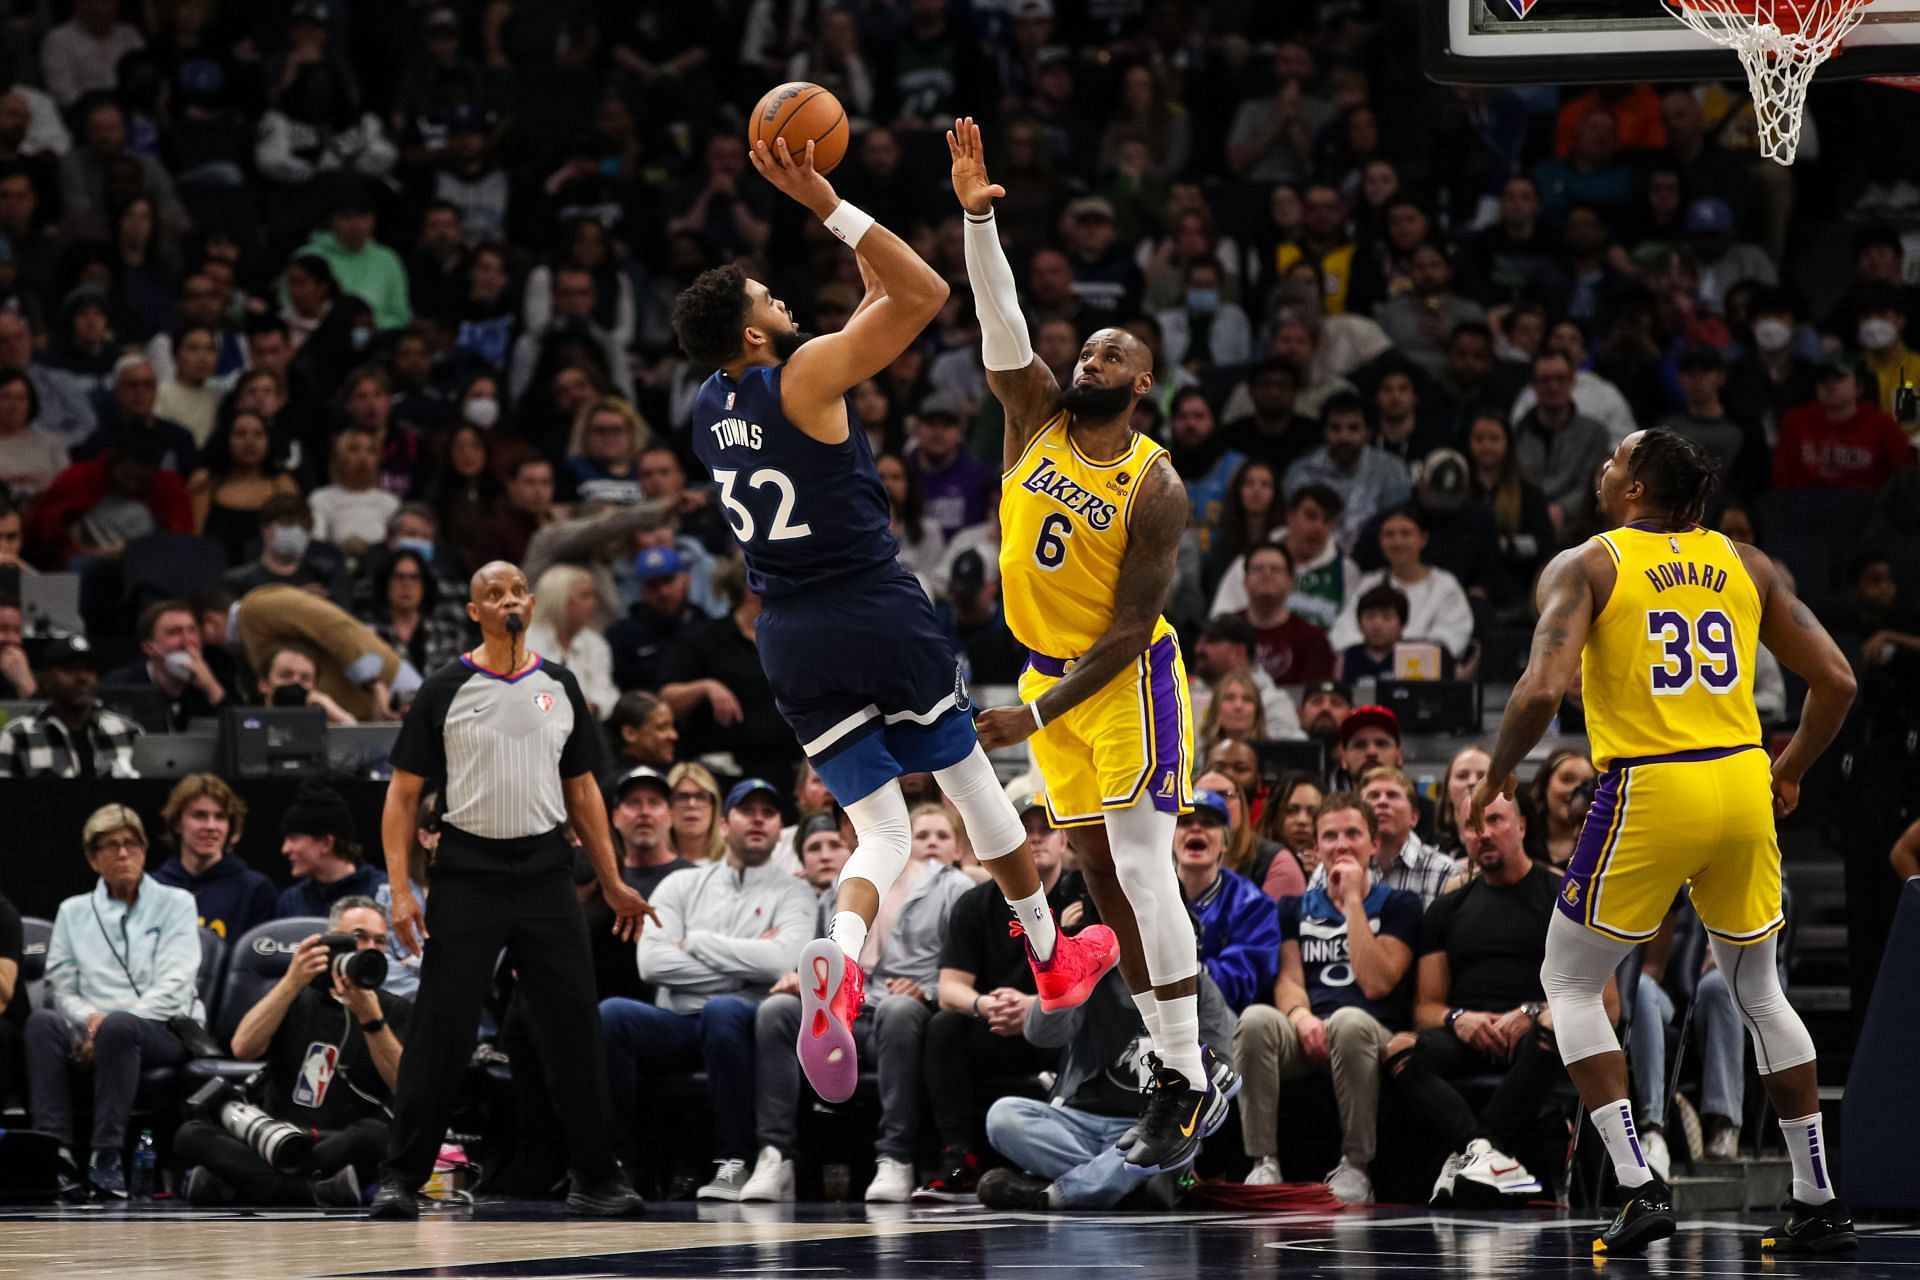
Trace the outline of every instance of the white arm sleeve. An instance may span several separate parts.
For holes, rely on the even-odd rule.
[[[976,312],[981,325],[983,365],[988,371],[1012,371],[1026,368],[1033,357],[1026,321],[1019,305],[1014,275],[998,237],[997,225],[991,214],[983,221],[968,215],[964,217],[964,248],[969,280],[974,293]]]

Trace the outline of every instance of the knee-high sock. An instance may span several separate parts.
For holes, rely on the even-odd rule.
[[[1556,1041],[1563,1061],[1571,1063],[1621,1047],[1604,1007],[1603,993],[1608,979],[1631,948],[1629,943],[1606,938],[1555,910],[1549,923],[1541,980],[1552,1011]],[[1620,1184],[1627,1189],[1644,1185],[1652,1178],[1639,1143],[1629,1099],[1611,1099],[1591,1108],[1591,1118],[1615,1167]]]
[[[970,755],[950,767],[934,771],[936,781],[958,812],[977,857],[984,863],[1002,857],[1025,847],[1027,839],[1025,828],[1002,787],[983,748],[977,742]],[[1043,963],[1052,957],[1057,929],[1043,889],[1026,898],[1006,900],[1022,927],[1036,957]]]
[[[896,779],[844,808],[858,838],[856,848],[843,868],[840,880],[863,879],[874,887],[877,900],[883,900],[906,863],[910,853],[911,827],[904,797]],[[828,934],[850,959],[857,960],[867,935],[868,921],[852,911],[836,911]]]
[[[1177,818],[1143,801],[1129,808],[1106,811],[1105,820],[1116,875],[1134,911],[1151,980],[1157,989],[1194,976],[1199,968],[1196,933],[1173,867],[1172,844]],[[1184,1076],[1193,1088],[1205,1089],[1206,1078],[1198,1040],[1197,996],[1158,1000],[1159,1026],[1152,1029],[1161,1061]]]

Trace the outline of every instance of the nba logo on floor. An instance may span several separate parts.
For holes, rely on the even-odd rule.
[[[337,1065],[338,1047],[331,1044],[316,1041],[309,1045],[298,1077],[291,1093],[295,1105],[317,1108],[323,1104]]]

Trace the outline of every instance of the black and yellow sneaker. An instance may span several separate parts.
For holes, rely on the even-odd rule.
[[[1795,1199],[1789,1201],[1789,1216],[1784,1224],[1761,1240],[1762,1252],[1826,1254],[1853,1251],[1859,1246],[1850,1214],[1838,1198],[1819,1205],[1809,1205]]]
[[[1193,1161],[1206,1134],[1204,1118],[1216,1091],[1210,1079],[1202,1089],[1194,1089],[1180,1072],[1164,1067],[1156,1055],[1147,1055],[1153,1070],[1153,1083],[1149,1086],[1147,1106],[1137,1126],[1130,1131],[1135,1141],[1122,1149],[1128,1172],[1151,1175],[1182,1169]]]
[[[1601,1235],[1593,1241],[1592,1250],[1595,1255],[1637,1255],[1654,1241],[1671,1237],[1676,1229],[1670,1187],[1662,1180],[1655,1176],[1650,1182],[1633,1189],[1612,1222]]]

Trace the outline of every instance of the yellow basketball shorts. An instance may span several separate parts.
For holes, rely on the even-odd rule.
[[[1769,757],[1756,746],[1683,752],[1665,756],[1616,760],[1599,783],[1557,901],[1563,914],[1605,936],[1628,942],[1645,941],[1654,935],[1683,885],[1710,934],[1737,945],[1758,942],[1783,926],[1780,857],[1773,817]]]
[[[1030,741],[1035,763],[1044,777],[1049,818],[1057,828],[1100,823],[1106,810],[1128,808],[1144,797],[1161,811],[1178,814],[1191,811],[1193,730],[1186,675],[1176,636],[1168,634],[1156,642],[1104,689],[1039,730]],[[1033,653],[1018,683],[1023,701],[1031,703],[1065,675],[1072,662]]]

